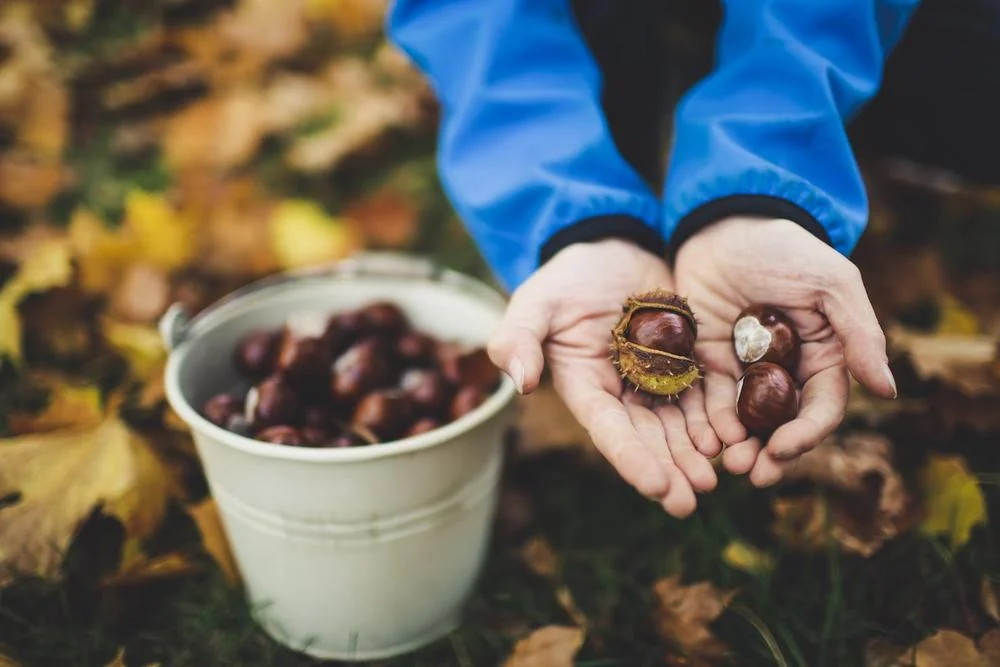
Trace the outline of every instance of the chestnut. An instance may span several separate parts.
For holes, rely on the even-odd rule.
[[[368,338],[352,346],[334,362],[332,369],[331,386],[331,394],[334,399],[341,402],[352,403],[371,390],[392,384],[396,376],[396,370],[385,345],[375,338]]]
[[[239,414],[243,408],[242,401],[236,397],[227,393],[215,395],[206,402],[201,410],[204,417],[217,426],[225,427],[233,416]]]
[[[410,437],[434,430],[440,427],[442,425],[437,419],[426,417],[419,420],[412,425],[407,432],[405,436]]]
[[[322,337],[327,346],[328,353],[334,358],[338,357],[352,345],[361,339],[367,331],[367,325],[364,315],[359,311],[353,310],[338,313],[330,317]]]
[[[391,335],[398,335],[410,328],[409,321],[405,314],[399,306],[387,301],[376,301],[362,308],[360,312],[369,333]]]
[[[305,445],[316,447],[321,447],[332,441],[336,434],[331,430],[326,428],[315,426],[303,426],[300,430]]]
[[[779,365],[769,362],[757,362],[747,367],[742,377],[737,384],[737,416],[752,434],[763,436],[769,435],[781,425],[794,419],[798,410],[798,399],[795,382],[790,374]]]
[[[478,386],[472,385],[468,385],[461,388],[455,395],[451,403],[450,412],[451,419],[455,420],[474,410],[486,400],[487,396]]]
[[[492,392],[499,381],[499,371],[489,358],[487,352],[484,348],[477,348],[470,350],[465,350],[455,343],[444,343],[439,345],[437,353],[438,363],[442,373],[447,380],[456,385],[472,385],[480,388],[485,392]]]
[[[353,433],[349,432],[343,432],[336,435],[323,446],[329,448],[344,448],[358,446],[365,444],[365,443],[360,437]]]
[[[304,426],[325,429],[333,429],[336,422],[333,409],[330,405],[318,405],[314,404],[306,407],[303,412],[302,422]]]
[[[410,370],[404,373],[400,381],[399,386],[421,410],[434,414],[438,414],[445,410],[454,392],[452,385],[446,380],[440,372],[430,369],[418,369]]]
[[[271,374],[273,370],[278,343],[279,335],[273,331],[258,330],[247,335],[238,345],[235,357],[235,363],[238,369],[252,380],[259,380]]]
[[[400,390],[390,389],[371,392],[358,403],[353,416],[352,423],[355,427],[368,430],[383,441],[393,440],[404,434],[412,423],[415,415],[414,405],[409,397]]]
[[[250,421],[257,425],[270,425],[294,423],[300,418],[300,408],[299,399],[294,390],[281,375],[272,375],[264,380],[251,390],[247,398],[246,410]]]
[[[433,338],[423,333],[416,331],[408,331],[398,338],[396,343],[397,353],[402,361],[409,365],[423,365],[433,358],[437,343]]]
[[[795,373],[800,359],[801,341],[794,324],[784,312],[768,304],[757,304],[745,308],[737,317],[733,330],[733,338],[736,355],[745,366],[760,361],[778,364],[790,373]]]
[[[684,357],[692,357],[695,340],[695,333],[688,319],[683,315],[676,312],[651,308],[639,310],[632,315],[628,325],[626,336],[629,341],[640,346]]]
[[[307,443],[300,432],[292,426],[284,425],[272,425],[258,432],[255,436],[257,440],[270,443],[294,446],[302,446]]]
[[[276,369],[292,379],[303,381],[315,380],[321,378],[329,372],[330,358],[326,343],[320,338],[315,337],[299,336],[286,328],[280,340],[276,361]]]

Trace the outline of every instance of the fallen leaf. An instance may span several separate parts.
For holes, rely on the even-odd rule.
[[[960,335],[973,336],[983,333],[977,316],[965,305],[950,295],[945,294],[939,300],[940,313],[935,330],[936,335]]]
[[[61,558],[78,525],[96,506],[101,505],[107,514],[117,516],[131,536],[147,536],[158,524],[163,514],[172,483],[158,458],[140,436],[129,429],[112,410],[97,426],[87,429],[69,429],[0,440],[0,497],[14,494],[18,501],[0,510],[0,559],[5,569],[51,577],[58,574]]]
[[[101,321],[101,330],[108,343],[128,360],[134,377],[141,379],[149,379],[161,370],[166,356],[166,349],[157,328],[153,325],[129,323],[116,320],[105,316]]]
[[[108,229],[100,218],[85,208],[80,207],[73,212],[68,229],[68,233],[79,275],[79,282],[82,289],[89,292],[102,293],[110,291],[113,286],[117,284],[125,265],[134,259],[135,250],[133,242],[121,234],[115,233]]]
[[[206,552],[211,555],[219,566],[224,576],[231,584],[236,585],[240,580],[240,575],[235,561],[214,499],[208,498],[197,505],[189,508],[189,512],[199,529]]]
[[[520,550],[521,560],[532,573],[544,577],[554,577],[559,569],[559,562],[558,557],[548,541],[542,537],[536,536],[528,540]]]
[[[112,314],[126,321],[142,323],[156,322],[169,306],[171,287],[168,275],[162,268],[145,262],[136,262],[126,268],[111,296],[110,309]]]
[[[403,192],[396,189],[387,187],[379,190],[367,197],[356,202],[344,210],[343,216],[356,222],[364,237],[373,244],[391,247],[403,247],[413,241],[419,228],[419,212],[412,198]]]
[[[73,275],[68,242],[62,239],[45,240],[25,258],[19,267],[17,273],[6,282],[0,292],[0,357],[5,356],[18,363],[22,355],[21,324],[18,306],[27,295],[67,284]]]
[[[339,36],[348,39],[356,39],[378,34],[382,28],[387,4],[386,0],[306,0],[306,14],[311,20],[318,21],[323,20],[329,22],[336,30]]]
[[[927,513],[920,526],[925,534],[946,536],[953,551],[967,543],[975,526],[985,524],[987,520],[985,500],[978,481],[970,472],[960,456],[934,455],[920,473],[920,481]]]
[[[972,639],[954,631],[948,630],[940,630],[904,652],[897,660],[893,667],[990,667],[990,664]]]
[[[919,377],[925,380],[937,379],[971,397],[1000,394],[1000,381],[993,372],[993,365],[997,359],[999,342],[996,336],[981,334],[926,334],[910,331],[899,325],[888,327],[887,334],[894,352],[906,354]]]
[[[583,644],[585,636],[583,629],[566,626],[546,626],[533,631],[529,636],[518,641],[512,653],[503,663],[503,667],[572,667],[575,663],[575,658]]]
[[[303,200],[286,200],[277,206],[273,213],[270,223],[271,240],[274,252],[281,266],[287,269],[309,267],[346,258],[361,247],[357,234],[342,221],[331,217],[316,203]]]
[[[818,494],[795,497],[775,497],[772,503],[776,518],[773,533],[789,546],[811,551],[826,549],[832,539],[848,552],[870,557],[888,541],[917,521],[915,505],[893,463],[892,443],[886,438],[876,433],[859,432],[829,437],[813,450],[805,454],[785,474],[782,484],[805,482],[834,492],[821,499]]]
[[[981,651],[991,667],[997,667],[1000,663],[1000,628],[994,628],[979,638],[978,645]]]
[[[134,260],[144,260],[165,270],[180,268],[193,258],[197,249],[197,235],[196,220],[169,203],[162,195],[150,193],[140,190],[131,190],[126,197],[124,219],[125,232],[133,238],[137,255]]]
[[[118,651],[115,657],[112,662],[108,663],[106,667],[127,667],[124,660],[125,652],[125,648],[123,647],[118,650]]]
[[[263,122],[262,111],[264,107],[258,90],[248,87],[240,87],[192,104],[173,116],[166,125],[162,143],[167,163],[175,169],[205,168],[226,169],[244,164],[257,150],[266,129]]]
[[[0,201],[17,208],[34,208],[43,206],[48,202],[68,183],[69,175],[64,166],[55,161],[44,161],[25,157],[9,156],[0,156]]]
[[[672,650],[678,650],[692,667],[707,666],[729,654],[729,649],[711,633],[709,627],[726,609],[736,594],[736,590],[720,591],[707,581],[687,586],[681,585],[681,578],[679,574],[657,581],[653,588],[657,600],[656,621],[659,635],[670,644]]]
[[[996,587],[989,577],[982,577],[980,588],[980,601],[983,611],[992,619],[997,622],[1000,622],[1000,604],[998,601]]]
[[[753,574],[763,574],[771,572],[775,567],[774,559],[770,554],[749,543],[742,540],[733,540],[725,547],[722,553],[722,560],[732,568]]]
[[[60,376],[35,374],[35,381],[49,391],[49,399],[43,410],[37,413],[13,412],[8,416],[8,425],[14,435],[22,435],[30,433],[42,433],[72,428],[83,428],[95,426],[103,417],[102,397],[100,389],[95,386],[75,384]]]
[[[144,584],[154,580],[170,579],[189,575],[198,571],[199,567],[188,555],[179,553],[171,553],[153,558],[139,557],[128,563],[123,563],[121,568],[116,572],[102,579],[100,585],[106,588],[132,586]]]

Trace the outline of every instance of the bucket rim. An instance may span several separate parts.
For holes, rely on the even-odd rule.
[[[255,457],[318,463],[338,463],[361,462],[409,454],[448,443],[495,418],[505,409],[513,404],[516,393],[515,385],[506,374],[500,373],[500,385],[484,402],[468,413],[459,418],[428,432],[378,444],[344,448],[305,448],[267,443],[234,433],[209,421],[184,397],[180,388],[179,372],[199,331],[175,343],[171,344],[164,371],[165,392],[168,403],[193,433]],[[214,315],[191,329],[212,330],[227,310],[246,307],[246,299],[263,291],[293,282],[321,279],[362,279],[366,277],[399,277],[379,271],[359,271],[356,266],[370,255],[383,262],[390,255],[393,261],[427,263],[427,259],[402,253],[383,253],[359,254],[339,264],[352,268],[349,272],[337,271],[337,264],[320,271],[280,273],[262,280],[260,289],[250,285],[222,299],[211,307]],[[506,301],[500,293],[473,277],[437,266],[433,274],[428,274],[424,279],[440,288],[464,293],[471,298],[500,305]]]

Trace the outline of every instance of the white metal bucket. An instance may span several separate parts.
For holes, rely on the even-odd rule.
[[[505,376],[498,391],[474,411],[434,431],[391,443],[344,449],[308,449],[261,443],[221,429],[201,417],[196,408],[212,395],[231,389],[237,378],[229,363],[235,343],[254,328],[279,326],[290,316],[304,312],[327,314],[388,297],[399,304],[417,327],[441,338],[484,346],[503,313],[505,298],[482,283],[411,256],[371,252],[319,270],[286,274],[261,281],[235,293],[189,321],[176,305],[163,318],[160,329],[171,351],[166,370],[166,394],[171,406],[190,427],[255,615],[269,634],[282,643],[319,658],[346,660],[373,660],[408,652],[442,637],[457,625],[485,560],[498,491],[505,433],[513,418],[514,387]]]

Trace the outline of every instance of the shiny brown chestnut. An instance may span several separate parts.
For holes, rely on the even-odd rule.
[[[231,394],[223,393],[212,397],[203,405],[202,412],[204,417],[217,426],[226,427],[232,417],[242,412],[243,408],[243,404],[241,400]]]
[[[783,367],[770,362],[757,362],[747,367],[737,385],[737,416],[752,434],[763,436],[769,435],[779,427],[795,418],[798,411],[798,398],[794,379]]]
[[[357,405],[352,420],[353,426],[368,430],[374,434],[382,441],[394,440],[404,434],[412,424],[415,416],[414,406],[410,398],[402,390],[392,389],[386,389],[368,393]]]
[[[408,331],[399,337],[396,344],[397,353],[402,361],[409,365],[422,365],[431,360],[436,348],[436,342],[432,337],[417,331]]]
[[[409,321],[402,309],[395,304],[387,301],[378,301],[369,304],[361,309],[360,313],[365,323],[368,333],[396,335],[410,328]]]
[[[335,314],[328,319],[327,325],[322,337],[332,358],[336,358],[363,337],[367,331],[367,324],[361,311],[353,310]]]
[[[246,407],[250,421],[256,425],[267,425],[288,424],[297,422],[301,416],[300,401],[294,390],[282,376],[272,375],[261,382],[252,389],[248,395]]]
[[[793,322],[783,311],[766,304],[756,304],[745,308],[738,316],[733,327],[733,336],[734,348],[737,356],[744,366],[761,361],[778,364],[790,373],[795,373],[800,359],[801,345],[800,337]]]
[[[331,360],[327,345],[321,338],[297,335],[285,328],[281,337],[276,360],[276,370],[295,380],[306,381],[320,379],[328,373]]]
[[[454,393],[454,387],[436,370],[419,368],[409,370],[403,374],[398,387],[406,393],[421,410],[433,414],[440,414],[445,410]]]
[[[285,425],[275,425],[266,428],[258,432],[255,436],[257,440],[270,443],[293,446],[302,446],[307,444],[300,431],[291,426]]]
[[[472,385],[467,385],[458,390],[451,403],[450,412],[451,419],[455,420],[471,412],[485,401],[488,396],[478,386]]]
[[[437,419],[426,417],[419,420],[412,425],[407,432],[405,436],[410,437],[431,431],[438,428],[442,425]]]
[[[456,343],[443,343],[438,346],[436,355],[440,371],[448,381],[456,385],[464,386],[468,385],[475,386],[488,393],[494,390],[499,380],[499,371],[489,358],[487,351],[483,348],[465,349]]]
[[[649,309],[639,311],[633,314],[629,322],[626,337],[631,342],[644,347],[684,357],[692,357],[695,340],[695,333],[688,319],[679,313],[665,310]]]
[[[271,331],[259,330],[249,334],[238,345],[235,357],[235,363],[238,369],[252,380],[259,380],[271,374],[273,370],[279,338],[279,334]]]
[[[371,390],[392,384],[396,377],[396,369],[385,345],[375,338],[369,338],[356,343],[340,356],[333,364],[331,382],[331,395],[336,401],[352,403]]]

